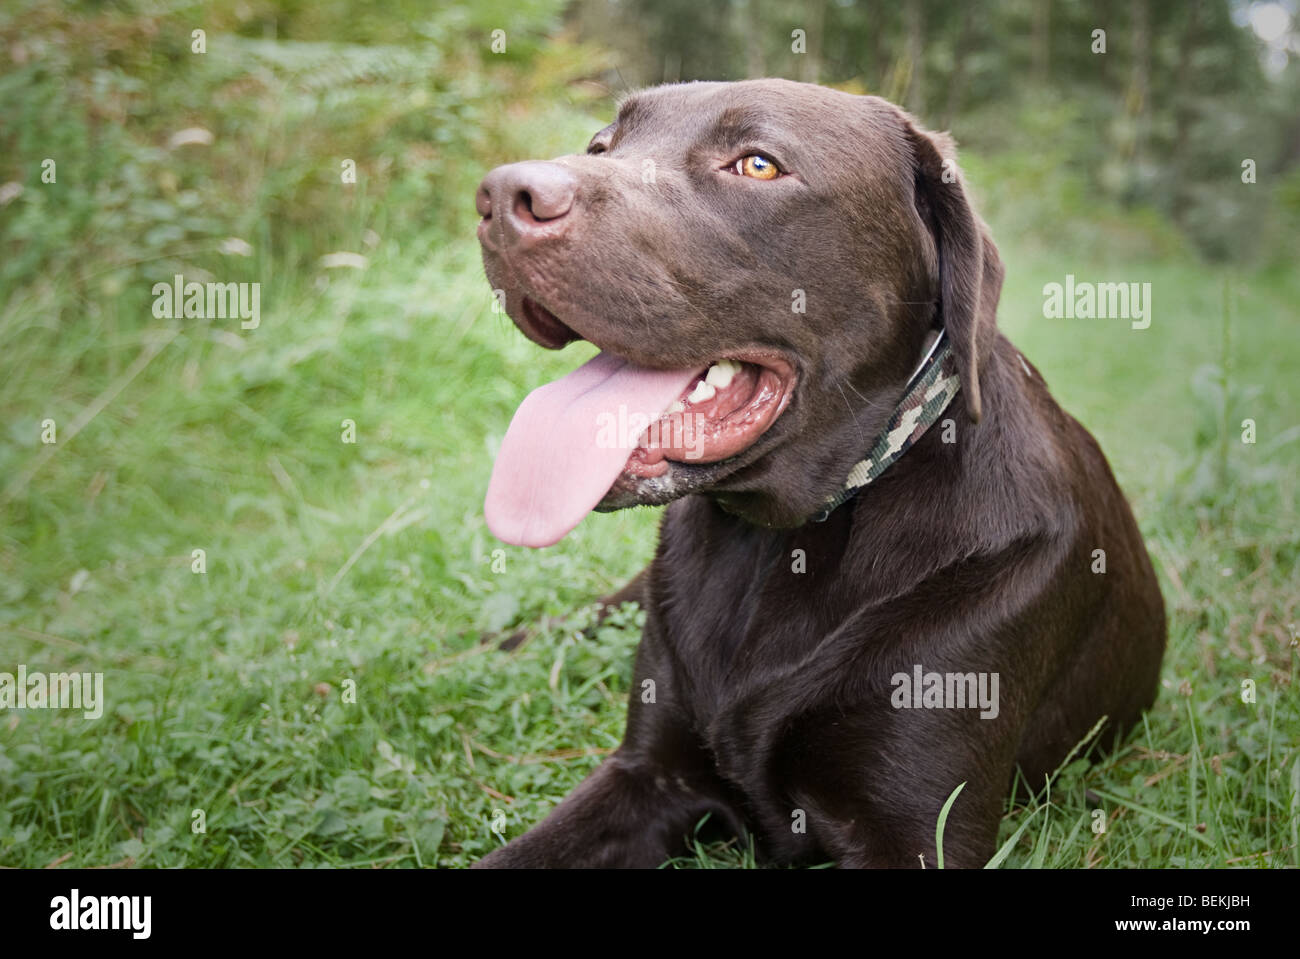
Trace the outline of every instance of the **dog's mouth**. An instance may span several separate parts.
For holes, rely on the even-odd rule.
[[[777,352],[757,347],[728,351],[728,355],[679,369],[652,369],[605,350],[567,376],[534,390],[518,408],[498,453],[485,504],[485,517],[493,534],[507,543],[537,547],[557,543],[617,485],[624,494],[645,485],[663,489],[670,474],[722,463],[751,449],[786,409],[797,381],[793,365]],[[534,341],[553,350],[584,337],[534,300],[524,297],[518,325]]]
[[[521,318],[517,321],[520,328],[530,339],[548,349],[559,349],[571,342],[583,339],[581,335],[567,325],[551,312],[531,297],[522,297]]]

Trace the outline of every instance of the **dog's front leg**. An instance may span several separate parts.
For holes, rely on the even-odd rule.
[[[684,847],[684,838],[705,813],[717,812],[724,821],[731,821],[730,813],[722,803],[689,785],[681,776],[666,774],[661,767],[623,758],[618,751],[604,762],[537,826],[475,864],[475,868],[656,868]]]

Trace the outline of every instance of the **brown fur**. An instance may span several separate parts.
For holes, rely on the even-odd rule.
[[[1040,374],[995,327],[1003,268],[987,229],[970,208],[951,161],[951,143],[884,101],[780,80],[660,87],[634,96],[596,140],[596,154],[493,171],[479,197],[498,214],[481,229],[488,277],[516,318],[526,293],[585,338],[645,366],[686,367],[756,346],[778,350],[796,365],[800,381],[788,409],[752,447],[724,463],[681,467],[670,484],[612,492],[602,508],[669,501],[656,554],[638,586],[648,616],[634,671],[624,744],[538,826],[481,861],[484,866],[658,866],[706,812],[727,830],[751,833],[763,858],[781,862],[837,861],[845,866],[915,866],[935,863],[935,819],[958,783],[966,784],[947,821],[943,851],[948,865],[980,866],[993,854],[998,823],[1016,766],[1035,788],[1105,714],[1104,743],[1131,726],[1154,698],[1166,631],[1163,601],[1134,519],[1096,442],[1052,398]],[[808,522],[883,427],[920,356],[928,331],[946,326],[962,377],[954,443],[932,429],[876,482],[820,523]],[[1001,710],[994,720],[969,709],[895,709],[890,677],[916,665],[938,672],[998,672]],[[522,238],[503,231],[501,205],[532,185],[539,203],[568,204],[564,217]],[[772,152],[792,177],[759,183],[717,172],[719,167],[758,146]],[[794,289],[806,291],[807,314],[790,311]],[[1106,573],[1091,572],[1095,549],[1105,549]],[[654,681],[655,702],[641,702],[646,679]],[[806,572],[794,572],[796,549],[806,557]],[[791,829],[802,812],[807,832]]]

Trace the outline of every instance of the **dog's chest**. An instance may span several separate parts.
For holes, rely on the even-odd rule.
[[[764,530],[712,515],[703,523],[693,520],[674,530],[665,524],[664,539],[655,568],[654,597],[659,639],[668,649],[685,704],[701,729],[757,688],[771,683],[775,676],[791,673],[861,600],[851,583],[845,581],[841,559],[843,538],[833,524],[783,531]]]

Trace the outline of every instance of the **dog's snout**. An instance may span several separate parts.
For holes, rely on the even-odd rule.
[[[476,196],[476,208],[486,224],[490,221],[499,221],[496,230],[479,229],[481,237],[487,233],[512,245],[554,236],[567,229],[578,194],[578,178],[559,163],[531,161],[501,166],[490,172],[481,183]]]

